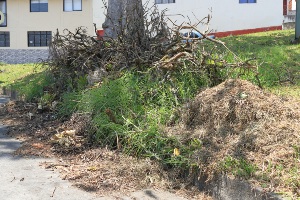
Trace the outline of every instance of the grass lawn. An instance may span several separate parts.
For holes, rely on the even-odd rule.
[[[289,44],[290,42],[295,36],[294,30],[285,30],[283,31],[277,31],[265,32],[253,34],[221,38],[226,44],[230,49],[243,59],[247,60],[248,59],[254,58],[256,59],[252,62],[260,67],[258,69],[262,85],[270,87],[281,85],[288,85],[293,84],[300,85],[300,61],[299,57],[300,53],[300,44],[296,45]],[[291,90],[288,87],[287,90]]]
[[[294,85],[296,86],[275,86],[267,89],[269,90],[273,93],[277,95],[286,97],[288,96],[293,97],[300,100],[300,86]]]
[[[42,71],[42,69],[41,67],[34,64],[15,64],[17,65],[9,64],[0,64],[0,87],[2,87],[7,86],[12,84],[16,81],[21,79],[29,75],[31,75]]]
[[[42,88],[49,83],[49,81],[45,72],[46,68],[41,65],[33,64],[0,64],[0,89],[4,87],[9,89],[16,90],[23,99],[27,100],[31,100],[35,99],[43,93]]]

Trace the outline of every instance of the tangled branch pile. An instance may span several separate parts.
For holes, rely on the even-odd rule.
[[[197,29],[198,25],[209,26],[210,16],[204,18],[198,23],[193,25],[188,23],[179,25],[173,23],[174,27],[172,29],[167,25],[166,20],[165,11],[160,12],[154,7],[147,10],[144,7],[144,18],[134,21],[138,25],[142,21],[144,25],[142,33],[144,35],[134,33],[135,27],[124,26],[118,34],[117,38],[102,38],[88,35],[83,27],[79,27],[74,33],[68,30],[64,30],[63,34],[57,32],[50,48],[50,58],[47,63],[50,67],[56,78],[57,87],[59,91],[64,91],[69,84],[76,88],[76,80],[84,79],[88,73],[101,69],[104,74],[113,74],[122,70],[135,69],[144,72],[154,68],[155,73],[165,74],[167,71],[179,69],[182,65],[188,64],[191,71],[203,73],[207,75],[211,85],[215,85],[221,82],[224,78],[224,73],[220,73],[221,70],[232,68],[237,68],[245,70],[257,70],[248,62],[244,62],[233,54],[235,59],[238,60],[234,63],[228,63],[223,59],[224,55],[230,52],[223,42],[209,37],[209,27],[203,33]],[[181,34],[185,31],[190,34],[193,31],[199,31],[203,37],[195,38],[188,37],[191,35]],[[130,19],[128,15],[126,21]]]

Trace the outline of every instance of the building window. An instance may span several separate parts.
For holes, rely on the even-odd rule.
[[[10,47],[10,33],[8,32],[0,32],[0,47]]]
[[[30,12],[48,12],[48,0],[30,0]]]
[[[1,11],[0,15],[0,19],[1,17],[0,21],[1,23],[0,22],[0,27],[6,27],[7,25],[7,14],[6,9],[7,11],[6,6],[6,0],[0,0],[0,13]]]
[[[52,38],[52,32],[50,31],[28,31],[28,46],[31,47],[38,47],[49,46],[50,43]]]
[[[239,3],[257,3],[256,0],[239,0]]]
[[[175,3],[175,0],[155,0],[155,4],[162,4]]]
[[[64,0],[64,11],[82,11],[82,0]]]

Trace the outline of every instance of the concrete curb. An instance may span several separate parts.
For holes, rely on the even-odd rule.
[[[225,175],[220,175],[217,180],[212,183],[210,187],[210,189],[212,193],[213,198],[219,200],[282,200],[284,199],[274,193],[270,193],[266,192],[261,188],[256,188],[252,186],[249,182],[236,179],[232,179]]]
[[[4,95],[1,95],[0,93],[0,105],[7,103],[10,99],[8,96]]]

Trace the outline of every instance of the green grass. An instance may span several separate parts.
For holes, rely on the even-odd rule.
[[[253,62],[259,66],[259,75],[262,82],[266,89],[279,96],[289,96],[300,99],[300,61],[299,57],[300,53],[300,44],[296,45],[291,44],[290,42],[295,36],[294,30],[285,30],[283,31],[275,31],[258,33],[239,36],[233,36],[222,39],[231,50],[239,55],[241,58],[246,60],[251,58],[255,58],[257,59]],[[254,78],[252,82],[255,82]]]
[[[1,64],[0,67],[1,72],[0,75],[0,88],[6,87],[6,89],[13,90],[17,91],[19,97],[23,97],[21,98],[28,101],[33,101],[33,100],[37,101],[37,99],[43,95],[43,87],[51,84],[52,80],[51,76],[46,72],[47,67],[41,65],[33,64],[21,64],[15,65]]]
[[[20,64],[14,65],[4,64],[0,64],[0,72],[1,70],[0,77],[0,87],[7,86],[14,83],[16,81],[25,77],[25,76],[34,74],[41,71],[41,68],[33,64]]]
[[[262,83],[265,88],[275,94],[281,96],[288,96],[296,98],[300,100],[300,61],[299,57],[300,53],[300,44],[294,45],[289,42],[294,39],[295,35],[294,30],[285,30],[283,31],[275,31],[258,33],[239,36],[233,36],[222,39],[231,50],[239,55],[242,59],[246,60],[252,58],[256,58],[254,64],[258,65],[259,76]],[[255,82],[256,82],[253,78],[245,77]]]
[[[254,165],[244,159],[237,159],[230,156],[226,156],[222,162],[221,160],[220,166],[221,170],[228,173],[233,175],[237,177],[245,178],[245,179],[249,178],[254,175],[254,174],[257,170],[257,166]]]
[[[269,87],[278,85],[283,84],[300,84],[300,61],[299,57],[300,53],[300,44],[293,45],[289,42],[295,37],[294,35],[294,30],[286,30],[280,31],[265,32],[253,34],[238,36],[233,36],[220,39],[225,42],[228,47],[240,57],[244,60],[255,58],[255,60],[251,62],[255,65],[259,66],[258,70],[262,85]],[[232,54],[226,58],[228,59],[232,59]]]

